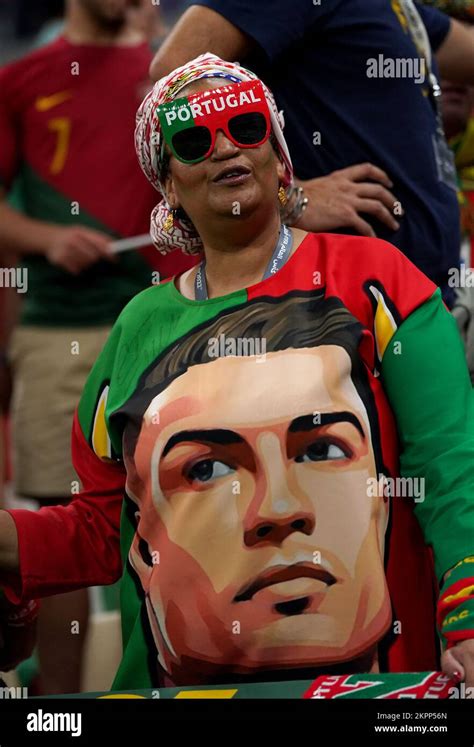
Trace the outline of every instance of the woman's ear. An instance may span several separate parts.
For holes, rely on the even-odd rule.
[[[277,171],[278,179],[279,183],[283,183],[285,179],[286,172],[285,167],[280,158],[277,158]]]
[[[165,197],[170,207],[175,210],[180,207],[179,201],[177,197],[175,188],[173,178],[169,170],[164,183],[165,189]]]

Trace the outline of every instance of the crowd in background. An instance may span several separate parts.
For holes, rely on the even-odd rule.
[[[65,0],[0,0],[0,64],[3,64],[22,55],[34,44],[49,41],[61,28],[63,20]],[[153,6],[148,14],[148,18],[156,17],[157,33],[152,42],[154,46],[158,45],[166,33],[175,23],[186,7],[190,4],[190,0],[167,0]]]

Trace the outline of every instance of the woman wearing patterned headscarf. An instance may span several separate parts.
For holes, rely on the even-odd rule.
[[[194,268],[137,296],[121,315],[87,382],[73,428],[74,463],[85,489],[68,507],[42,509],[39,513],[0,512],[0,567],[17,575],[7,588],[10,600],[19,601],[19,579],[23,596],[49,594],[86,584],[112,582],[122,573],[119,536],[124,560],[122,583],[124,657],[114,684],[116,689],[231,682],[310,679],[321,673],[420,671],[437,668],[432,591],[438,592],[437,621],[444,650],[441,667],[449,675],[473,684],[474,590],[473,401],[461,343],[437,288],[394,247],[377,239],[306,233],[285,225],[305,204],[293,188],[291,162],[271,94],[248,70],[206,54],[156,83],[137,115],[136,145],[141,167],[162,198],[152,217],[152,235],[159,251],[201,252],[201,262]],[[434,569],[426,545],[433,548]]]
[[[258,82],[263,89],[270,116],[272,133],[271,141],[284,167],[282,182],[283,190],[278,194],[286,216],[293,212],[292,221],[304,209],[306,202],[301,196],[302,190],[295,190],[293,182],[293,170],[290,155],[282,132],[283,116],[277,109],[273,96],[269,90],[251,71],[222,60],[211,54],[205,54],[157,82],[138,110],[135,136],[137,153],[141,166],[148,179],[166,199],[158,204],[151,217],[151,234],[158,249],[164,253],[178,247],[188,254],[200,253],[202,246],[202,242],[195,228],[182,211],[177,215],[170,206],[166,198],[165,182],[168,159],[159,113],[159,107],[175,99],[196,80],[220,81],[224,84],[233,84],[241,82]]]

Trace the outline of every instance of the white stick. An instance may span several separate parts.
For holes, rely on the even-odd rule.
[[[151,245],[153,243],[149,234],[143,234],[138,236],[116,240],[111,242],[109,246],[113,253],[118,253],[135,249]]]

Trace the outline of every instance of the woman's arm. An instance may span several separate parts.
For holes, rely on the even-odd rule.
[[[98,458],[87,443],[76,417],[74,424],[72,445],[74,465],[83,485],[83,490],[66,506],[46,507],[37,512],[18,510],[0,512],[0,584],[10,601],[14,603],[65,592],[92,585],[107,585],[117,581],[121,574],[120,537],[120,520],[126,475],[123,463],[107,463]]]
[[[400,442],[400,472],[403,477],[423,479],[424,500],[416,503],[414,509],[428,545],[433,548],[437,578],[441,587],[450,570],[474,552],[474,395],[467,369],[463,348],[455,322],[444,306],[438,291],[404,320],[387,346],[382,363],[382,377],[397,423]],[[443,655],[443,670],[451,675],[456,669],[466,676],[467,683],[474,686],[474,624],[464,617],[466,637]]]
[[[437,579],[441,583],[445,574],[463,558],[474,553],[474,395],[466,364],[463,346],[454,320],[445,307],[438,290],[434,295],[407,317],[395,333],[385,351],[382,363],[382,380],[396,418],[400,442],[400,469],[403,477],[422,478],[424,486],[424,500],[416,503],[414,510],[425,536],[426,542],[433,547]]]

